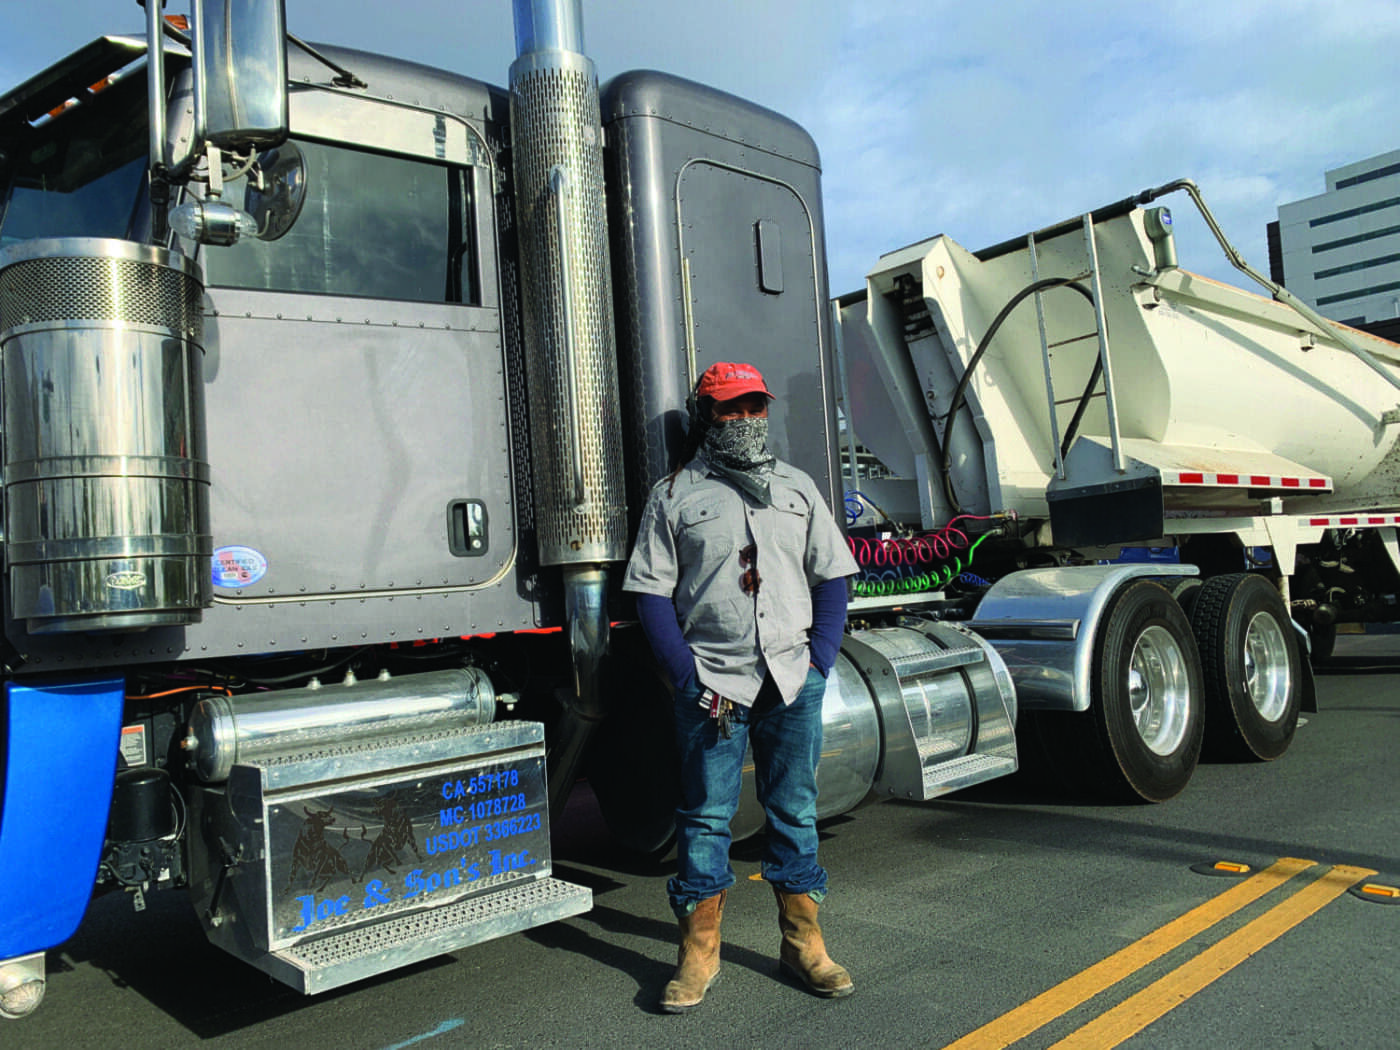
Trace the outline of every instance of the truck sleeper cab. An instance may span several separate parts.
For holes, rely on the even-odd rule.
[[[16,989],[42,987],[42,951],[72,933],[93,884],[134,894],[187,885],[211,941],[308,993],[587,908],[589,892],[552,878],[548,832],[555,779],[567,790],[577,664],[573,603],[541,537],[537,424],[556,415],[531,399],[533,342],[523,329],[521,231],[506,92],[469,79],[350,50],[321,49],[336,67],[290,52],[289,141],[257,155],[225,155],[223,200],[238,201],[250,180],[303,184],[300,211],[279,237],[211,248],[177,232],[170,251],[141,244],[142,265],[193,281],[200,314],[182,338],[190,436],[167,442],[194,455],[182,483],[209,507],[191,516],[189,563],[209,565],[177,619],[110,606],[104,581],[139,582],[102,560],[131,552],[82,514],[77,562],[100,564],[99,586],[73,592],[64,608],[13,615],[13,575],[5,577],[10,714],[4,806],[35,809],[43,761],[19,762],[20,750],[38,752],[64,688],[28,684],[100,675],[102,720],[78,718],[91,756],[116,756],[116,769],[86,760],[75,790],[114,802],[67,831],[81,847],[61,865],[66,908],[40,928],[18,907],[0,932],[0,970]],[[742,100],[658,73],[619,76],[601,97],[620,385],[621,467],[632,516],[681,439],[688,389],[705,366],[748,344],[780,398],[771,422],[773,450],[809,471],[834,506],[840,493],[817,150],[800,127]],[[103,266],[152,234],[142,166],[141,41],[106,37],[0,100],[0,137],[10,149],[0,280],[31,262],[58,289],[72,263]],[[833,672],[824,719],[842,760],[823,763],[823,817],[848,810],[870,796],[928,797],[1014,768],[1014,694],[996,652],[967,631],[930,625],[869,631]],[[610,825],[624,841],[651,849],[670,832],[669,733],[653,719],[666,705],[638,630],[615,630],[606,699],[622,717],[604,719],[584,760]],[[130,453],[92,420],[120,405],[144,409],[111,374],[152,355],[130,350],[124,293],[95,316],[50,320],[37,333],[0,299],[0,345],[65,349],[76,371],[104,377],[80,404],[41,377],[5,413],[12,420],[41,402],[62,433],[101,434],[106,462]],[[168,45],[170,151],[190,134],[188,73],[179,46]],[[7,844],[6,863],[41,864],[48,848],[36,831]],[[619,754],[640,771],[647,790],[609,781]],[[198,178],[177,191],[173,207],[210,193]],[[129,471],[100,479],[109,492],[130,493]],[[69,145],[88,167],[66,169],[58,159]],[[72,353],[74,329],[98,348]],[[750,802],[739,833],[757,831]],[[120,72],[101,92],[83,86]],[[629,616],[615,593],[611,618]],[[101,149],[76,147],[101,132]]]

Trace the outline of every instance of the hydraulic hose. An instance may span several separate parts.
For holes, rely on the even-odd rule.
[[[953,514],[964,513],[955,493],[951,476],[951,444],[952,429],[958,412],[965,402],[966,390],[974,371],[1001,326],[1017,305],[1035,293],[1053,288],[1066,287],[1078,291],[1092,306],[1094,299],[1091,291],[1074,278],[1046,278],[1031,283],[1013,296],[1002,308],[991,323],[965,368],[953,395],[946,418],[942,443],[941,475],[944,492]],[[1101,363],[1096,356],[1094,368],[1067,432],[1064,445],[1066,451],[1082,418],[1089,399],[1101,373]]]
[[[1091,373],[1078,402],[1061,444],[1061,458],[1067,456],[1083,417],[1087,409],[1089,401],[1102,375],[1102,359],[1096,355]]]
[[[1199,188],[1192,179],[1180,178],[1156,188],[1143,191],[1130,200],[1142,205],[1178,190],[1186,191],[1231,265],[1243,273],[1268,291],[1274,299],[1290,307],[1315,327],[1319,332],[1335,338],[1348,351],[1383,378],[1393,387],[1400,389],[1400,378],[1350,336],[1345,329],[1330,321],[1281,285],[1273,281],[1248,264],[1241,254],[1227,238],[1204,200]]]

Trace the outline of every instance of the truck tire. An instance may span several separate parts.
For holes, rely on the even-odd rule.
[[[1186,577],[1178,580],[1170,586],[1170,592],[1189,620],[1196,600],[1200,593],[1203,582],[1199,577]]]
[[[614,631],[611,656],[604,664],[604,687],[611,698],[610,711],[595,730],[583,770],[609,832],[625,850],[654,859],[666,856],[674,840],[676,806],[679,799],[679,756],[675,741],[674,705],[660,669],[640,629]]]
[[[1296,728],[1300,705],[1303,668],[1297,640],[1286,608],[1274,585],[1264,576],[1244,573],[1213,577],[1204,584],[1192,612],[1192,625],[1201,655],[1205,686],[1206,714],[1206,749],[1209,756],[1230,760],[1272,760],[1286,752]]]
[[[1113,595],[1106,609],[1093,648],[1090,716],[1085,725],[1091,771],[1101,793],[1127,799],[1160,802],[1177,795],[1189,781],[1198,763],[1204,727],[1202,671],[1190,622],[1168,590],[1155,582],[1137,579]]]

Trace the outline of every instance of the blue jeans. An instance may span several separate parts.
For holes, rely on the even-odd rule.
[[[825,896],[827,873],[817,862],[816,801],[816,770],[822,743],[821,710],[826,681],[816,669],[810,669],[805,683],[792,705],[784,705],[770,677],[766,679],[752,709],[733,705],[731,739],[721,737],[715,720],[699,707],[700,684],[694,679],[675,694],[676,731],[681,763],[681,800],[676,812],[678,871],[667,887],[672,909],[679,918],[693,911],[697,903],[730,888],[736,880],[729,860],[730,822],[738,807],[746,748],[752,744],[757,794],[768,819],[761,871],[768,882],[786,893],[808,893],[819,901]]]

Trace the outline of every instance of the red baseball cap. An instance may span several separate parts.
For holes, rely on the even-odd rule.
[[[717,401],[727,401],[747,394],[758,393],[773,399],[760,372],[754,366],[745,363],[717,362],[706,369],[697,385],[696,397],[711,397]]]

